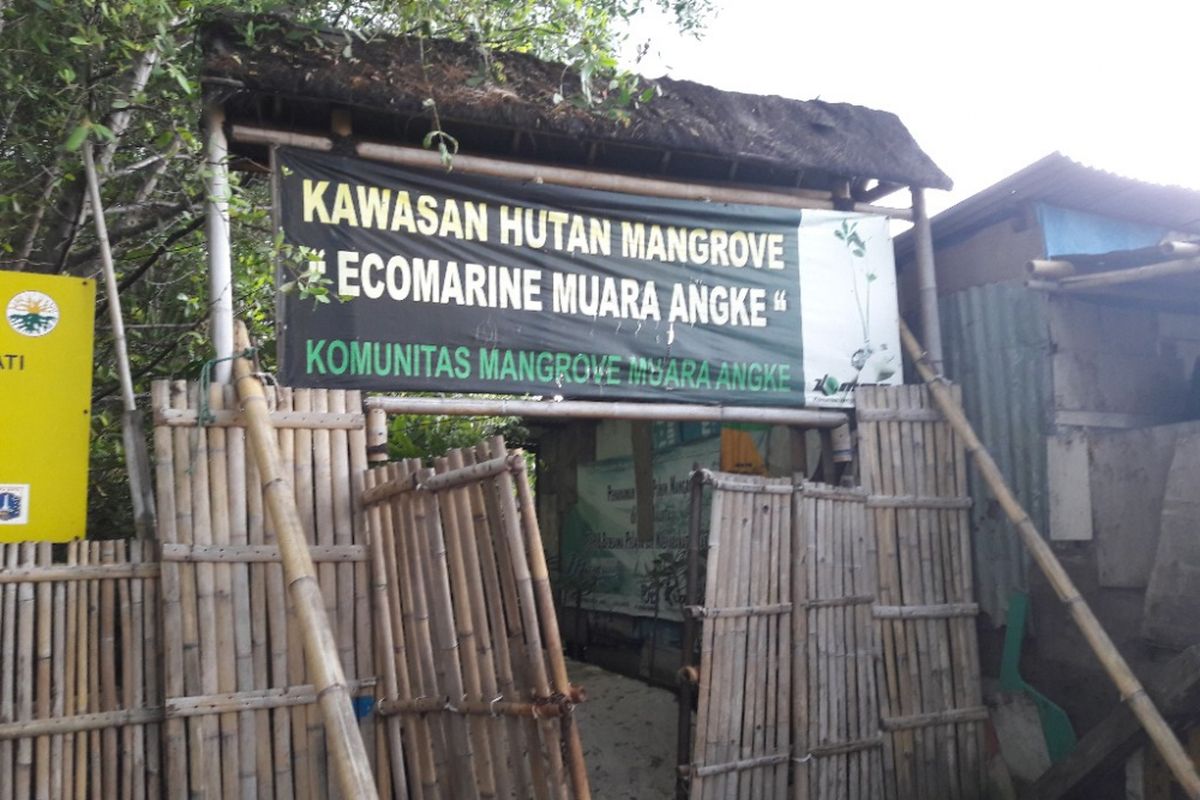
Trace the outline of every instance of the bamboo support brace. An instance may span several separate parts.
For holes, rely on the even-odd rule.
[[[399,714],[425,714],[443,712],[466,715],[499,717],[506,716],[536,719],[559,717],[569,715],[583,696],[581,691],[576,695],[580,700],[573,700],[569,697],[552,698],[531,702],[520,702],[499,700],[465,699],[455,702],[446,697],[386,700],[378,704],[378,713],[384,716]]]
[[[289,592],[295,606],[312,682],[316,688],[326,729],[329,751],[343,796],[357,798],[377,798],[378,794],[359,726],[350,703],[350,696],[334,639],[290,484],[283,474],[281,459],[263,388],[250,361],[243,355],[234,360],[234,376],[267,505],[283,561],[283,569]],[[245,354],[250,345],[245,325],[238,321],[235,333],[235,350]]]
[[[980,474],[1003,509],[1038,566],[1046,576],[1117,688],[1123,701],[1127,703],[1191,800],[1200,800],[1200,777],[1194,764],[1068,575],[1055,555],[1009,487],[1002,474],[940,376],[930,367],[920,344],[902,319],[900,324],[903,345],[938,407],[965,444],[965,449],[973,458]]]

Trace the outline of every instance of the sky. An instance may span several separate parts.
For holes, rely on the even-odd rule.
[[[897,113],[922,148],[956,182],[953,192],[930,192],[929,205],[935,212],[967,197],[1055,150],[1094,167],[1148,181],[1200,188],[1200,48],[1194,43],[1200,27],[1200,2],[1152,0],[1124,1],[1024,0],[984,3],[973,0],[826,0],[715,0],[719,10],[700,41],[674,31],[662,14],[649,14],[634,24],[624,61],[628,67],[650,78],[666,74],[736,91],[857,104]],[[639,63],[635,57],[637,43],[649,43],[649,52]],[[908,199],[899,193],[884,202],[902,206]]]

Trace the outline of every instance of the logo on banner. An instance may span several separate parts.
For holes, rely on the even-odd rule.
[[[0,484],[0,525],[7,525],[26,524],[28,520],[28,504],[29,484]]]
[[[58,324],[60,317],[59,307],[50,296],[40,291],[29,290],[20,292],[13,297],[7,305],[6,316],[10,327],[19,334],[31,337],[39,337],[50,333]]]

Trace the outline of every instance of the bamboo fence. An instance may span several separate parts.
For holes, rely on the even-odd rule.
[[[687,608],[689,614],[702,620],[698,699],[691,765],[687,768],[693,800],[787,798],[791,749],[792,677],[791,673],[792,491],[791,481],[706,472],[703,479],[714,487],[708,545],[705,604]]]
[[[138,542],[98,541],[52,546],[46,543],[0,543],[0,800],[47,798],[132,800],[163,797],[159,732],[164,715],[159,667],[159,570],[152,545]]]
[[[874,609],[882,647],[878,676],[883,734],[884,797],[894,800],[980,797],[982,792],[985,707],[982,701],[972,580],[965,453],[962,443],[931,403],[924,386],[874,387],[863,386],[856,391],[863,484],[877,544],[878,601]]]
[[[230,386],[212,386],[203,405],[196,384],[158,381],[151,387],[156,424],[154,435],[162,587],[165,791],[167,796],[319,798],[337,794],[324,723],[306,661],[301,625],[285,575],[256,462],[249,452],[244,420]],[[369,554],[358,489],[367,463],[364,415],[346,412],[362,405],[357,392],[274,389],[276,433],[285,479],[291,484],[317,575],[325,612],[332,625],[337,657],[359,707],[368,712],[375,701],[376,651],[370,597]],[[363,713],[359,724],[368,755],[376,757],[376,715]],[[375,770],[377,787],[381,796],[392,794],[390,770]]]
[[[451,451],[428,468],[413,460],[376,467],[366,472],[364,499],[377,564],[375,602],[379,648],[392,657],[382,670],[383,698],[379,710],[386,720],[388,758],[392,774],[406,774],[411,798],[539,798],[591,798],[573,708],[581,694],[568,682],[540,536],[522,453],[508,450],[498,437],[477,448]]]
[[[871,609],[876,600],[875,543],[868,517],[865,491],[808,483],[796,486],[792,581],[795,703],[793,707],[795,760],[792,797],[796,800],[872,800],[883,797],[882,745],[875,671],[878,654],[876,631]]]

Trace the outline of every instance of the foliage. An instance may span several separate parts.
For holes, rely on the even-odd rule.
[[[394,459],[426,457],[430,455],[440,455],[452,449],[470,447],[491,436],[503,435],[509,447],[520,446],[528,437],[528,432],[523,426],[520,419],[515,417],[457,417],[441,415],[406,415],[392,418],[389,427],[389,456]]]
[[[584,78],[578,90],[564,86],[563,96],[588,95],[594,78],[611,73],[610,86],[636,86],[615,71],[614,52],[627,22],[651,3],[674,14],[681,29],[695,31],[709,11],[710,0],[303,0],[86,0],[0,0],[0,268],[91,276],[99,274],[98,254],[86,206],[80,148],[94,146],[127,327],[135,387],[143,399],[152,377],[195,377],[210,351],[206,336],[207,296],[204,256],[204,163],[196,28],[205,15],[223,12],[283,14],[300,26],[341,28],[363,39],[392,32],[447,37],[479,43],[482,73],[471,80],[503,80],[502,70],[487,59],[486,48],[524,51],[572,64]],[[269,224],[269,190],[260,173],[234,173],[230,209],[233,222],[236,314],[248,322],[268,369],[273,362],[274,259],[293,264],[298,291],[317,302],[330,300],[328,286],[304,269],[305,254],[284,253]],[[120,441],[120,405],[104,298],[98,305],[90,527],[95,534],[117,535],[131,528]],[[438,451],[509,423],[461,423],[444,420],[397,423],[397,452]],[[433,106],[429,143],[451,157],[456,146],[452,131],[442,131]],[[257,33],[249,20],[242,33],[251,44]]]

